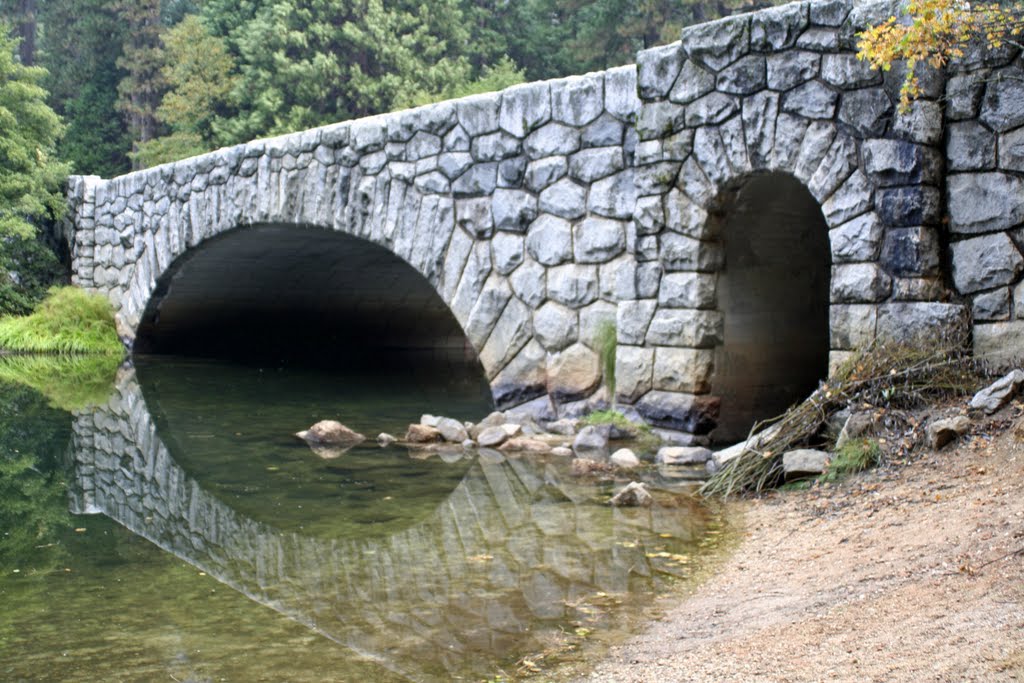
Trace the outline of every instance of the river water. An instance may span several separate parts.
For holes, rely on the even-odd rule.
[[[612,491],[629,480],[590,482],[570,477],[567,462],[553,457],[507,457],[495,452],[431,455],[377,446],[372,440],[343,453],[316,453],[291,435],[320,419],[333,418],[371,436],[383,431],[398,433],[425,412],[478,420],[492,410],[486,386],[476,371],[453,362],[408,366],[317,370],[153,356],[120,368],[97,406],[68,406],[48,384],[40,392],[7,382],[0,389],[0,681],[491,681],[517,678],[556,662],[591,656],[596,647],[637,627],[655,596],[691,576],[720,529],[721,519],[653,471],[643,474],[659,491],[655,507],[619,510],[606,505]]]

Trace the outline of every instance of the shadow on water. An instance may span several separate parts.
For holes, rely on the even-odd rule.
[[[97,407],[78,410],[70,421],[36,397],[39,420],[33,424],[25,405],[13,405],[1,436],[6,468],[15,431],[30,439],[50,433],[47,457],[36,454],[19,475],[48,490],[35,509],[16,517],[11,494],[0,500],[5,522],[42,531],[39,545],[58,549],[44,558],[35,538],[6,548],[0,590],[5,607],[0,623],[0,678],[7,680],[374,680],[477,680],[515,669],[517,660],[529,654],[576,651],[589,632],[628,629],[665,583],[689,576],[716,518],[685,497],[665,495],[650,509],[620,510],[605,504],[613,485],[579,481],[568,475],[566,461],[483,455],[452,459],[417,459],[401,448],[358,447],[332,460],[323,460],[290,433],[330,416],[368,434],[399,429],[424,411],[476,418],[489,411],[488,397],[454,371],[426,382],[397,367],[394,373],[331,372],[140,356],[135,369],[121,369],[109,399]],[[0,486],[15,481],[5,468]]]

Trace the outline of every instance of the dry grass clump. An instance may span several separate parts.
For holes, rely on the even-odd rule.
[[[783,481],[782,454],[789,450],[807,445],[820,436],[829,417],[844,408],[871,406],[905,409],[933,400],[966,394],[976,388],[981,369],[970,355],[964,339],[957,337],[935,337],[896,342],[877,342],[857,352],[803,402],[794,406],[781,416],[756,424],[752,429],[744,451],[726,464],[701,487],[701,494],[727,496],[733,493],[760,491]]]

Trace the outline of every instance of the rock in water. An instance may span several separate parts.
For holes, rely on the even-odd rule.
[[[655,462],[658,464],[673,465],[702,465],[712,459],[713,454],[708,448],[696,446],[687,447],[683,446],[667,446],[659,449],[657,453]]]
[[[969,430],[971,424],[970,419],[965,416],[961,415],[951,418],[941,419],[931,423],[927,426],[927,435],[929,446],[936,450],[940,449],[964,434]]]
[[[381,432],[377,437],[376,440],[379,446],[383,447],[387,447],[397,442],[398,440],[396,437],[390,434]]]
[[[404,440],[409,443],[418,444],[438,442],[443,440],[442,433],[436,428],[421,424],[410,424],[407,430]]]
[[[610,500],[610,504],[614,506],[648,507],[653,504],[653,497],[647,490],[644,484],[633,481],[621,490]]]
[[[469,438],[465,426],[460,422],[451,418],[443,417],[438,417],[434,426],[442,435],[445,440],[452,443],[461,443]]]
[[[640,465],[640,460],[631,449],[623,448],[614,452],[610,458],[611,463],[621,468],[628,469],[634,468]]]
[[[500,445],[509,438],[508,434],[500,425],[486,428],[478,434],[477,441],[481,447],[492,448]]]
[[[587,457],[595,455],[601,458],[607,457],[610,428],[606,425],[591,425],[583,428],[575,438],[572,447],[578,457]]]
[[[294,434],[299,438],[311,443],[322,444],[331,444],[352,445],[361,441],[365,440],[365,436],[348,428],[339,422],[332,420],[324,420],[315,424],[308,429]]]
[[[987,414],[992,414],[996,412],[1012,399],[1024,384],[1024,371],[1016,369],[989,386],[975,394],[970,403],[970,408],[983,410]]]

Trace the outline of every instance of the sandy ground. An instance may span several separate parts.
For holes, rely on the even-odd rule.
[[[708,581],[672,607],[644,633],[615,648],[581,682],[750,681],[1024,681],[1024,420],[1020,403],[992,417],[976,420],[969,435],[939,452],[918,449],[902,460],[834,486],[802,492],[784,492],[741,503],[744,513],[741,542]],[[956,406],[947,406],[941,414],[956,413]],[[923,422],[934,415],[918,415]]]

